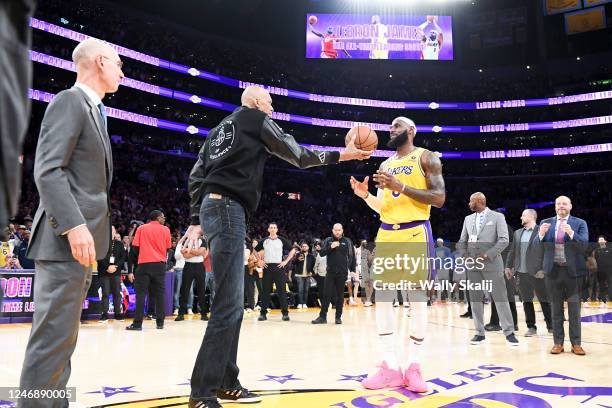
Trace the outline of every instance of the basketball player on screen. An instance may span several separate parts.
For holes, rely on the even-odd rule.
[[[373,37],[371,40],[372,48],[370,52],[370,59],[388,59],[388,38],[387,40],[388,30],[387,25],[380,23],[380,16],[376,15],[372,15],[371,22],[375,27],[375,32]]]
[[[436,16],[427,16],[427,21],[419,25],[418,29],[422,36],[422,47],[421,59],[426,60],[439,60],[439,53],[443,43],[443,33],[441,27],[438,25]],[[430,29],[426,32],[427,27]]]
[[[311,22],[310,29],[313,34],[321,38],[321,45],[322,51],[320,57],[327,59],[338,59],[338,51],[334,47],[334,42],[337,42],[338,40],[335,34],[333,34],[333,27],[329,26],[326,34],[322,34],[314,29]],[[350,54],[344,49],[342,50],[348,58],[352,58]]]
[[[378,189],[376,197],[368,192],[368,176],[361,183],[351,176],[350,182],[354,193],[365,201],[369,207],[380,214],[381,225],[376,238],[376,250],[375,259],[394,255],[384,254],[391,248],[406,248],[412,257],[432,258],[433,242],[429,219],[431,206],[442,207],[445,201],[445,185],[442,173],[442,165],[438,156],[429,150],[415,146],[413,142],[416,132],[416,127],[413,121],[403,116],[393,119],[390,130],[390,139],[387,146],[396,150],[395,154],[383,162],[373,177]],[[396,290],[377,290],[376,318],[379,344],[381,349],[383,360],[377,373],[366,378],[362,383],[365,388],[372,389],[406,386],[408,390],[415,392],[427,392],[427,386],[423,379],[420,368],[420,356],[425,338],[427,323],[427,295],[420,282],[434,279],[434,273],[429,262],[425,262],[409,274],[403,273],[401,278],[415,282],[415,290],[409,290],[412,312],[410,316],[410,356],[409,365],[403,374],[397,357],[396,342],[394,336],[394,317],[392,303]]]

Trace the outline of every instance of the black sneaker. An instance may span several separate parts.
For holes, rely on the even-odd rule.
[[[342,322],[341,318],[335,318],[335,324],[340,325],[342,324]]]
[[[99,320],[99,323],[107,323],[108,321],[108,316],[106,315],[102,315]]]
[[[202,313],[200,320],[205,321],[209,321],[209,319],[208,315],[204,313],[203,315]]]
[[[145,318],[147,320],[151,320],[153,319],[153,315],[151,314],[147,314]]]
[[[259,318],[258,316],[258,321],[266,321],[267,319],[266,315],[264,314],[260,314]]]
[[[519,344],[519,342],[514,333],[512,333],[507,336],[506,337],[506,341],[509,346],[518,346]]]
[[[470,312],[467,312],[461,315],[459,316],[462,318],[471,318],[472,316]]]
[[[142,326],[138,325],[135,325],[134,323],[126,327],[126,330],[137,331],[142,331]]]
[[[162,322],[156,322],[156,328],[160,330],[162,330],[164,327],[164,323]]]
[[[125,318],[123,314],[119,314],[115,316],[115,320],[120,321],[125,321]]]
[[[470,344],[473,345],[478,345],[484,343],[485,339],[486,339],[485,336],[476,335],[470,340]]]
[[[262,401],[262,397],[257,394],[251,392],[245,388],[241,387],[236,389],[231,390],[223,389],[219,389],[217,392],[217,397],[222,401],[241,403],[254,403]]]
[[[288,314],[284,314],[282,317],[282,321],[290,321],[290,318]]]
[[[184,316],[183,314],[179,314],[174,320],[175,321],[184,321],[185,319],[184,320]]]
[[[500,325],[498,324],[492,324],[488,323],[490,324],[485,325],[485,330],[488,331],[501,331],[502,329]]]
[[[313,324],[326,324],[327,322],[328,321],[320,316],[310,322]]]
[[[195,400],[190,398],[189,401],[188,407],[191,408],[222,408],[222,406],[216,399],[214,400]]]

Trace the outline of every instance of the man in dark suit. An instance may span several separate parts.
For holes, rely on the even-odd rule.
[[[588,246],[588,227],[584,220],[569,215],[572,208],[571,200],[565,196],[559,196],[555,202],[556,217],[546,219],[541,222],[538,235],[542,244],[543,256],[543,270],[545,274],[545,280],[551,303],[554,343],[551,354],[559,354],[563,352],[564,332],[563,322],[564,318],[564,310],[563,303],[566,299],[568,303],[569,325],[569,335],[572,346],[571,351],[577,355],[584,355],[585,353],[581,346],[580,298],[581,284],[586,271],[585,253]]]
[[[515,275],[518,279],[519,289],[521,296],[528,330],[525,336],[529,337],[537,335],[536,319],[533,302],[534,290],[537,295],[544,315],[548,332],[552,333],[552,324],[550,306],[547,295],[542,267],[542,247],[538,243],[539,227],[536,223],[538,213],[532,209],[525,209],[521,216],[522,227],[515,232],[512,240],[506,262],[506,276],[509,280]]]
[[[21,176],[21,167],[19,160],[22,153],[22,146],[29,120],[30,102],[28,95],[32,73],[29,51],[31,44],[31,32],[29,25],[35,6],[35,0],[10,0],[0,2],[0,234],[1,236],[10,216],[16,213],[20,194]]]
[[[76,345],[83,301],[91,282],[92,270],[97,260],[106,257],[111,239],[111,217],[109,195],[113,168],[110,142],[106,127],[106,112],[101,100],[106,94],[116,91],[123,76],[119,56],[109,45],[93,39],[89,39],[80,43],[75,49],[72,57],[77,69],[76,85],[70,89],[58,93],[47,108],[42,123],[36,154],[34,177],[40,197],[40,204],[35,216],[28,257],[35,260],[36,282],[34,289],[35,310],[21,375],[20,390],[64,390],[70,375],[70,359]],[[51,400],[40,399],[20,400],[20,407],[68,407],[67,399],[60,398]]]

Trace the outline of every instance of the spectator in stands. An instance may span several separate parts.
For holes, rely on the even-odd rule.
[[[18,259],[20,264],[23,269],[34,269],[35,265],[33,260],[29,259],[26,255],[29,244],[30,236],[31,235],[29,230],[23,230],[20,235],[21,235],[21,239],[20,243],[16,246],[14,250],[14,254]]]
[[[310,280],[314,272],[315,259],[313,255],[309,253],[309,247],[307,242],[302,241],[300,245],[300,251],[296,256],[294,271],[298,287],[298,309],[304,309],[308,307],[308,294],[310,286]]]

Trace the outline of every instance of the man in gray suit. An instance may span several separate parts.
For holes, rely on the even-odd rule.
[[[21,166],[19,162],[22,151],[22,146],[29,120],[30,102],[28,95],[28,89],[31,85],[32,68],[29,53],[31,42],[31,30],[29,25],[35,6],[35,0],[11,0],[0,2],[0,239],[9,218],[16,213],[20,194],[21,176]]]
[[[552,333],[551,311],[546,289],[542,264],[543,258],[542,248],[538,241],[539,227],[536,223],[538,213],[532,209],[525,209],[521,216],[522,228],[515,231],[506,262],[506,278],[511,279],[515,274],[518,278],[519,287],[528,330],[524,336],[528,337],[535,336],[537,331],[535,312],[533,303],[534,291],[537,295],[544,315],[548,332]]]
[[[71,89],[60,92],[48,106],[43,119],[37,147],[34,171],[34,177],[40,197],[40,204],[35,216],[28,257],[35,260],[36,282],[34,289],[35,310],[20,381],[20,390],[64,390],[70,375],[70,359],[76,345],[82,305],[91,281],[92,270],[98,259],[104,259],[109,249],[111,238],[111,226],[109,192],[113,172],[111,146],[106,127],[106,112],[101,100],[105,95],[116,91],[123,76],[119,56],[109,45],[89,38],[75,48],[72,57],[77,69],[76,83]],[[19,407],[68,407],[66,398],[52,399],[21,399]]]
[[[471,195],[469,206],[474,213],[465,218],[460,239],[457,244],[460,255],[466,259],[466,268],[468,272],[468,285],[475,285],[470,291],[470,301],[475,326],[477,333],[469,343],[477,345],[485,341],[484,312],[483,298],[485,290],[490,291],[496,303],[500,320],[507,343],[511,346],[518,346],[518,341],[514,334],[514,325],[508,301],[506,287],[504,280],[504,266],[501,253],[508,245],[509,239],[507,225],[503,214],[489,209],[486,205],[486,198],[483,193],[478,192]]]

